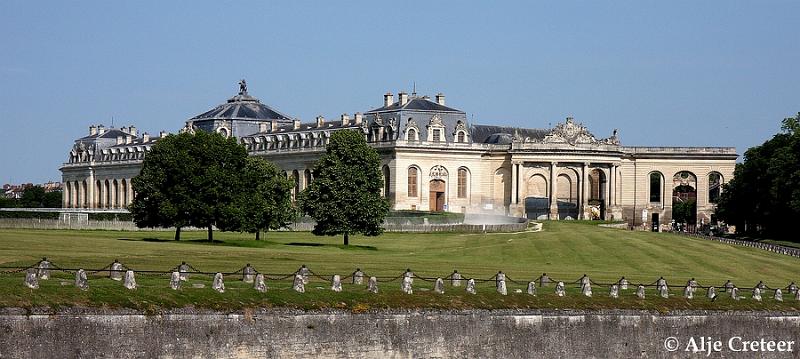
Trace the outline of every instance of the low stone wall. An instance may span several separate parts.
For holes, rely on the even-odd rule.
[[[443,311],[379,312],[356,314],[345,312],[296,312],[276,310],[251,310],[232,314],[215,312],[202,313],[185,310],[167,314],[153,315],[121,311],[79,310],[71,309],[55,314],[30,314],[21,310],[5,309],[0,312],[0,358],[83,357],[136,358],[306,358],[329,357],[358,358],[429,358],[434,357],[501,358],[631,358],[707,357],[706,350],[714,357],[799,358],[797,343],[800,339],[800,314],[749,312],[685,312],[666,315],[642,311],[575,312],[565,311]]]
[[[90,220],[83,222],[70,222],[53,219],[13,218],[0,218],[0,228],[13,229],[61,229],[94,230],[147,231],[174,231],[174,228],[138,228],[132,221],[98,221]],[[524,231],[527,227],[527,221],[519,223],[499,224],[489,224],[485,225],[475,224],[415,224],[385,223],[384,228],[389,232],[508,232]],[[292,224],[288,230],[295,231],[312,231],[314,223],[303,222]],[[184,230],[199,230],[195,228],[184,228]]]

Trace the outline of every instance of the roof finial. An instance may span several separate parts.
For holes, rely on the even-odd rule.
[[[416,97],[417,96],[416,89],[416,83],[417,82],[413,81],[412,93],[412,97]]]
[[[247,95],[247,86],[246,81],[247,80],[243,79],[239,82],[240,91],[239,89],[239,95]]]

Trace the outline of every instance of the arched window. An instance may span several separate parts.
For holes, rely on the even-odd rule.
[[[415,167],[409,167],[408,172],[408,197],[418,197],[418,169]]]
[[[663,176],[658,172],[651,172],[649,176],[649,183],[650,203],[662,203],[663,183]]]
[[[459,131],[457,135],[457,142],[460,143],[464,143],[465,141],[465,135],[464,131]]]
[[[304,177],[306,189],[311,183],[312,181],[312,173],[310,169],[306,169],[304,172]]]
[[[297,170],[293,170],[292,173],[292,178],[294,183],[293,196],[296,200],[298,194],[300,193],[300,179],[299,174]]]
[[[407,141],[417,141],[417,134],[416,130],[412,128],[407,131]]]
[[[708,190],[709,196],[708,201],[711,203],[717,203],[721,192],[722,178],[721,174],[717,172],[710,173],[708,178],[709,186],[709,192]]]
[[[383,178],[384,182],[383,189],[383,196],[387,198],[388,198],[390,190],[390,171],[388,166],[384,165],[382,169]]]
[[[467,198],[467,191],[468,173],[467,169],[463,168],[458,168],[457,187],[457,194],[458,198]]]

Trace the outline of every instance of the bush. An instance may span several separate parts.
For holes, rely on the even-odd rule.
[[[59,219],[59,212],[39,212],[17,211],[0,211],[0,218],[17,218],[48,219]]]

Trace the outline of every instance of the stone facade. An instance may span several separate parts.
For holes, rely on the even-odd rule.
[[[509,214],[537,219],[605,219],[624,220],[637,227],[650,228],[670,222],[675,201],[697,200],[697,223],[711,223],[715,199],[721,191],[721,184],[731,179],[737,156],[734,148],[708,147],[630,147],[621,145],[616,130],[607,138],[596,138],[586,127],[570,118],[551,129],[533,129],[470,124],[465,112],[446,106],[444,94],[432,98],[399,92],[396,102],[392,94],[384,95],[383,106],[363,113],[345,114],[333,121],[320,117],[308,124],[282,114],[249,95],[244,84],[238,95],[211,110],[187,120],[182,131],[213,131],[238,138],[251,155],[263,157],[277,164],[295,181],[294,193],[303,189],[313,180],[312,166],[324,151],[331,133],[340,130],[359,130],[383,158],[382,171],[386,179],[383,192],[395,210],[411,210]],[[76,140],[68,161],[61,169],[65,186],[63,207],[98,209],[125,208],[134,195],[129,182],[139,171],[146,152],[161,136],[139,135],[133,126],[120,129],[91,126],[87,137]]]

